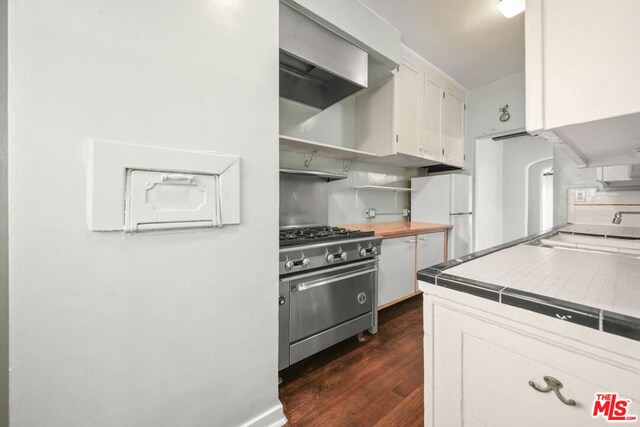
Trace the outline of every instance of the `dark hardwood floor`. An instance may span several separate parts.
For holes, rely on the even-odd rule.
[[[376,335],[365,334],[366,342],[359,344],[355,338],[349,339],[304,360],[280,372],[283,380],[279,393],[290,426],[398,426],[407,427],[423,425],[423,335],[422,296],[419,295],[379,312],[379,329]]]

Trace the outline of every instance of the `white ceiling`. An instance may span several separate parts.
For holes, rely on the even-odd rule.
[[[514,74],[524,70],[524,13],[510,19],[505,19],[497,9],[499,0],[360,0],[398,29],[402,34],[402,42],[431,62],[468,89],[472,89]]]

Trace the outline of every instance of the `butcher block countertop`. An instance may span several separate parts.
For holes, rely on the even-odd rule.
[[[385,238],[401,237],[433,232],[443,231],[451,228],[454,226],[447,224],[440,224],[420,222],[409,222],[403,221],[401,222],[371,223],[367,224],[357,224],[345,225],[341,227],[365,231],[374,231],[376,235]]]

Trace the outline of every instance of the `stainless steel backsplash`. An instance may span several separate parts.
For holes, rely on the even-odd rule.
[[[328,225],[328,181],[314,177],[286,174],[280,173],[280,226],[321,225]]]

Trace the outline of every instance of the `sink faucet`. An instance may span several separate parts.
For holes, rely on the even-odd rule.
[[[631,214],[640,215],[640,211],[619,211],[615,213],[612,223],[615,224],[620,224],[622,220],[622,215],[625,214]]]

